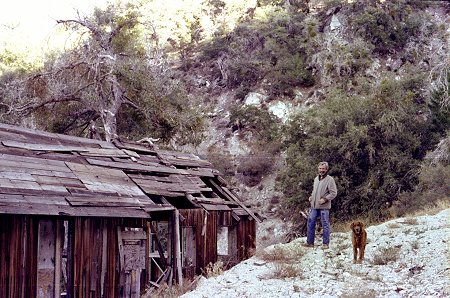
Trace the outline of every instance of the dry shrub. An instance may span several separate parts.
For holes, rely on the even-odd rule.
[[[377,297],[377,293],[374,289],[364,288],[360,288],[360,289],[353,291],[351,290],[346,292],[342,294],[342,298],[357,298],[364,297],[366,298]]]
[[[392,229],[400,228],[401,226],[397,223],[391,223],[387,225],[389,226],[388,227]]]
[[[286,263],[290,263],[299,261],[304,254],[304,251],[299,249],[292,250],[290,249],[283,248],[280,246],[276,246],[270,249],[266,249],[262,251],[258,251],[256,255],[259,258],[265,261],[271,262]]]
[[[275,264],[275,269],[273,272],[273,277],[278,279],[287,278],[291,278],[298,277],[302,278],[302,272],[292,264],[278,263]]]
[[[226,152],[222,150],[216,146],[212,146],[208,148],[207,157],[209,161],[213,164],[214,168],[221,172],[225,177],[233,177],[235,173],[235,168],[233,158],[230,153]]]
[[[198,277],[193,279],[183,279],[183,285],[175,284],[170,286],[166,283],[161,284],[159,288],[156,289],[152,288],[146,291],[141,297],[146,298],[154,297],[157,298],[174,298],[179,297],[184,294],[192,290],[196,287],[198,281]]]
[[[385,265],[389,263],[390,262],[394,262],[398,260],[399,259],[400,249],[399,247],[390,247],[388,248],[383,248],[376,254],[375,254],[373,259],[372,264],[377,265]]]
[[[237,168],[237,172],[242,175],[242,180],[245,185],[252,187],[258,185],[261,181],[263,177],[273,172],[275,161],[275,157],[271,155],[266,152],[254,152],[245,156],[244,156],[239,159],[239,164]]]
[[[270,231],[268,235],[261,236],[259,246],[261,248],[266,248],[273,245],[286,242],[286,236],[284,235],[274,235]]]
[[[224,265],[222,261],[217,261],[219,262],[213,263],[210,262],[203,270],[202,268],[202,273],[206,278],[213,277],[221,275],[224,271]]]
[[[280,203],[280,197],[276,195],[272,197],[269,202],[270,204],[275,205]]]
[[[418,222],[417,218],[407,218],[405,219],[401,222],[399,223],[410,225],[417,225],[418,223]]]
[[[419,183],[414,192],[409,192],[403,193],[399,196],[399,200],[392,205],[390,212],[394,217],[413,216],[428,214],[434,214],[442,210],[450,207],[449,198],[450,188],[449,183],[442,183],[442,181],[449,181],[450,177],[450,165],[425,165],[420,168]]]

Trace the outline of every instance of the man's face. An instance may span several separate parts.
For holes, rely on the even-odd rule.
[[[324,176],[327,172],[328,169],[327,168],[325,165],[320,165],[318,168],[319,174],[320,176]]]

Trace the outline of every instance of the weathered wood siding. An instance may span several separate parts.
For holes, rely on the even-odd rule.
[[[110,219],[76,218],[73,222],[74,235],[73,244],[73,280],[72,297],[131,297],[130,292],[127,293],[127,288],[131,289],[130,281],[127,283],[127,274],[133,275],[132,271],[125,274],[123,260],[123,247],[119,247],[118,230],[124,227],[135,228],[147,228],[145,220],[135,219]],[[145,284],[146,276],[144,271],[142,276],[139,276],[139,281],[133,280],[135,284],[143,279],[142,288]],[[117,267],[121,269],[119,273]]]
[[[31,297],[36,297],[37,255],[38,245],[37,238],[38,222],[33,217],[21,215],[0,215],[0,297],[22,297],[26,298]]]
[[[250,217],[240,218],[242,219],[238,222],[237,229],[237,236],[238,258],[238,262],[251,257],[254,253],[256,246],[256,220],[250,220]]]
[[[232,246],[229,250],[230,255],[228,259],[233,260],[233,264],[239,262],[252,256],[256,246],[256,220],[250,220],[248,216],[243,218],[238,222],[233,220],[231,212],[225,211],[207,211],[200,209],[187,209],[180,210],[180,214],[185,218],[181,223],[181,227],[195,227],[196,245],[197,249],[195,270],[183,268],[183,273],[184,277],[191,278],[198,274],[202,274],[202,270],[210,263],[214,263],[218,261],[217,246],[218,226],[229,226],[230,239],[229,240]],[[235,233],[233,237],[231,233]],[[235,237],[236,240],[231,239]]]

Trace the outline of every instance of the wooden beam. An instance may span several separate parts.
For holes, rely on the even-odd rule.
[[[124,259],[125,261],[123,245],[123,241],[121,235],[121,227],[117,225],[117,238],[118,242],[119,258],[119,289],[120,289],[124,290],[126,285],[126,277],[124,268],[125,268]]]
[[[44,297],[49,297],[54,294],[55,276],[55,266],[53,262],[55,255],[55,226],[53,220],[40,220],[38,227],[38,245],[37,278],[37,292]]]
[[[151,263],[150,252],[151,240],[150,223],[148,220],[146,223],[145,234],[146,232],[146,257],[145,261],[146,279],[146,283],[150,282],[151,280]]]
[[[177,269],[177,273],[176,275],[178,278],[178,283],[181,287],[183,284],[182,272],[181,255],[181,248],[180,231],[179,210],[175,210],[174,214],[175,218],[175,231],[174,235],[175,239],[175,253]]]
[[[233,211],[232,213],[232,217],[238,222],[242,219]]]
[[[103,226],[102,237],[102,251],[101,278],[101,297],[104,297],[104,285],[105,277],[107,269],[107,226],[104,222]]]
[[[38,151],[56,151],[60,152],[81,151],[89,151],[89,148],[78,146],[53,145],[43,144],[28,143],[15,141],[2,141],[3,145],[7,147],[11,147],[15,148],[31,150]]]
[[[211,211],[230,211],[231,209],[226,205],[207,204],[204,204],[202,203],[201,205],[204,210]]]
[[[67,288],[66,292],[68,293],[68,297],[73,297],[74,289],[75,282],[74,271],[73,272],[75,266],[74,257],[75,234],[75,221],[73,218],[68,220],[68,231],[67,229],[68,237],[67,235],[68,240],[67,247],[67,263],[66,268],[68,268],[67,273]]]
[[[61,220],[56,220],[55,247],[55,274],[54,278],[55,282],[54,291],[54,297],[60,297],[61,289],[60,290],[61,272]]]
[[[119,257],[119,265],[120,271],[124,270],[124,265],[125,267],[124,260],[124,255],[123,244],[121,227],[119,226],[118,225],[117,230],[118,243]]]
[[[231,192],[228,188],[219,186],[213,179],[209,179],[209,180],[214,187],[223,195],[231,201],[236,203],[241,207],[253,218],[259,223],[261,223],[261,220],[248,208]]]
[[[202,207],[200,205],[196,203],[196,198],[191,195],[192,194],[186,193],[185,195],[187,199],[194,207],[198,208]]]

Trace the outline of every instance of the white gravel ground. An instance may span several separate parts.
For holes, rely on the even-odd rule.
[[[300,245],[306,241],[304,237],[287,244],[277,244],[266,249],[266,253],[277,256],[273,253],[295,256],[286,262],[276,261],[267,261],[267,257],[252,257],[218,276],[206,279],[202,278],[198,284],[197,289],[182,296],[184,298],[215,297],[256,297],[260,298],[287,297],[450,297],[450,264],[449,259],[450,237],[450,208],[435,215],[396,219],[379,225],[367,228],[368,242],[366,249],[366,259],[363,264],[353,264],[353,260],[350,233],[332,233],[331,238],[330,249],[324,251],[320,245],[313,248],[305,248]]]

